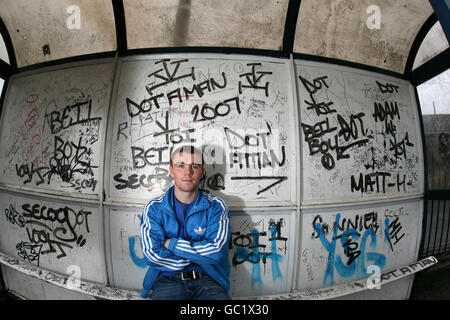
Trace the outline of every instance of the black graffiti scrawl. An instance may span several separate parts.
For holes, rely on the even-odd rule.
[[[419,154],[416,143],[418,126],[416,122],[416,111],[407,84],[398,84],[355,73],[332,70],[314,70],[302,67],[298,79],[300,92],[301,118],[300,126],[305,162],[305,188],[310,197],[346,197],[361,197],[388,194],[414,192],[420,188]]]
[[[69,206],[49,206],[39,203],[34,203],[30,202],[21,205],[11,204],[4,211],[4,216],[7,222],[12,225],[11,230],[15,230],[19,236],[24,234],[25,236],[17,243],[15,248],[19,257],[31,263],[34,263],[39,266],[41,256],[46,255],[59,259],[67,257],[73,248],[86,246],[87,240],[87,235],[90,233],[89,224],[91,218],[92,212],[84,209],[76,209]]]
[[[123,93],[118,96],[112,151],[112,194],[119,197],[140,197],[148,191],[156,195],[166,190],[172,183],[169,173],[170,154],[176,147],[187,144],[202,146],[206,165],[206,175],[201,187],[210,193],[220,192],[223,197],[233,194],[242,198],[267,199],[290,195],[286,190],[290,188],[289,179],[289,131],[290,123],[287,90],[277,82],[277,77],[282,77],[283,64],[232,60],[186,58],[180,59],[174,57],[129,63],[129,67],[124,64]],[[140,72],[133,72],[137,66]],[[130,78],[127,72],[133,73]]]

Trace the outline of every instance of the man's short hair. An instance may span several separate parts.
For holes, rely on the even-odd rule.
[[[174,156],[180,153],[181,153],[188,152],[186,153],[197,155],[201,157],[201,163],[199,164],[203,165],[204,163],[203,153],[202,150],[192,145],[184,145],[173,150],[170,157],[170,166],[173,166],[173,160]]]

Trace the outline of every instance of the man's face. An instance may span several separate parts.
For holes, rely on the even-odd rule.
[[[205,171],[203,167],[202,162],[201,156],[192,154],[188,152],[180,152],[174,155],[172,162],[173,164],[169,167],[169,171],[171,176],[174,180],[175,188],[181,191],[186,192],[191,192],[196,191],[198,187],[203,176]]]

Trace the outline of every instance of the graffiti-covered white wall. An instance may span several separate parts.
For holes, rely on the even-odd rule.
[[[344,67],[300,61],[296,61],[296,68],[299,81],[297,82],[299,95],[302,156],[303,177],[302,182],[302,204],[320,204],[326,202],[357,202],[363,199],[382,199],[423,193],[423,158],[418,113],[411,86],[405,81]]]
[[[228,263],[224,266],[229,274],[231,285],[230,294],[235,297],[240,297],[281,293],[289,291],[292,284],[294,272],[293,268],[295,255],[290,252],[294,247],[295,231],[295,211],[287,211],[283,214],[279,212],[233,212],[231,220],[231,237],[228,254]],[[140,244],[140,227],[141,212],[123,209],[121,210],[112,210],[110,214],[111,220],[111,242],[113,275],[115,284],[122,288],[140,290],[147,267]]]
[[[346,208],[306,210],[302,216],[302,224],[306,232],[302,233],[300,252],[300,259],[304,268],[300,268],[299,287],[306,289],[325,287],[342,283],[349,279],[358,280],[366,278],[373,273],[376,267],[380,271],[392,270],[408,264],[411,258],[416,255],[419,244],[418,233],[420,235],[422,200],[385,204]]]
[[[67,274],[72,266],[78,266],[81,279],[102,286],[140,292],[147,267],[140,246],[140,222],[144,203],[167,190],[172,183],[168,170],[170,150],[187,143],[203,148],[206,174],[201,184],[202,189],[225,200],[231,212],[231,232],[226,269],[231,281],[230,294],[235,298],[274,295],[300,290],[326,287],[367,277],[369,266],[374,265],[384,272],[416,261],[422,220],[423,160],[417,109],[411,85],[406,81],[371,72],[300,60],[234,55],[195,54],[150,55],[92,61],[48,68],[13,76],[9,84],[1,119],[0,165],[0,251],[14,259],[58,274]],[[30,281],[30,288],[12,283],[29,279],[16,270],[3,266],[7,287],[23,297],[36,298],[40,280]],[[407,298],[410,280],[406,281],[395,297]],[[70,291],[61,291],[61,296],[70,297]],[[47,284],[45,290],[57,290]]]
[[[213,57],[162,56],[137,59],[125,59],[119,66],[117,73],[117,93],[114,99],[113,120],[110,133],[111,148],[107,155],[110,174],[107,178],[108,192],[111,202],[118,198],[144,202],[167,189],[171,182],[167,171],[171,149],[184,144],[196,145],[203,148],[206,166],[206,175],[202,187],[220,196],[229,203],[238,203],[242,205],[292,204],[296,201],[295,184],[296,166],[294,160],[296,147],[293,96],[293,87],[285,84],[291,80],[288,60],[267,59],[262,61],[247,58]]]

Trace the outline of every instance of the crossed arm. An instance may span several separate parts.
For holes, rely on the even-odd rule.
[[[230,215],[226,207],[223,205],[218,207],[215,211],[210,213],[208,225],[203,240],[197,241],[188,240],[180,238],[167,238],[164,227],[160,221],[150,212],[144,212],[143,219],[141,226],[141,238],[144,255],[148,263],[159,270],[182,270],[193,262],[199,264],[214,264],[219,262],[227,249],[227,245],[230,235]]]

